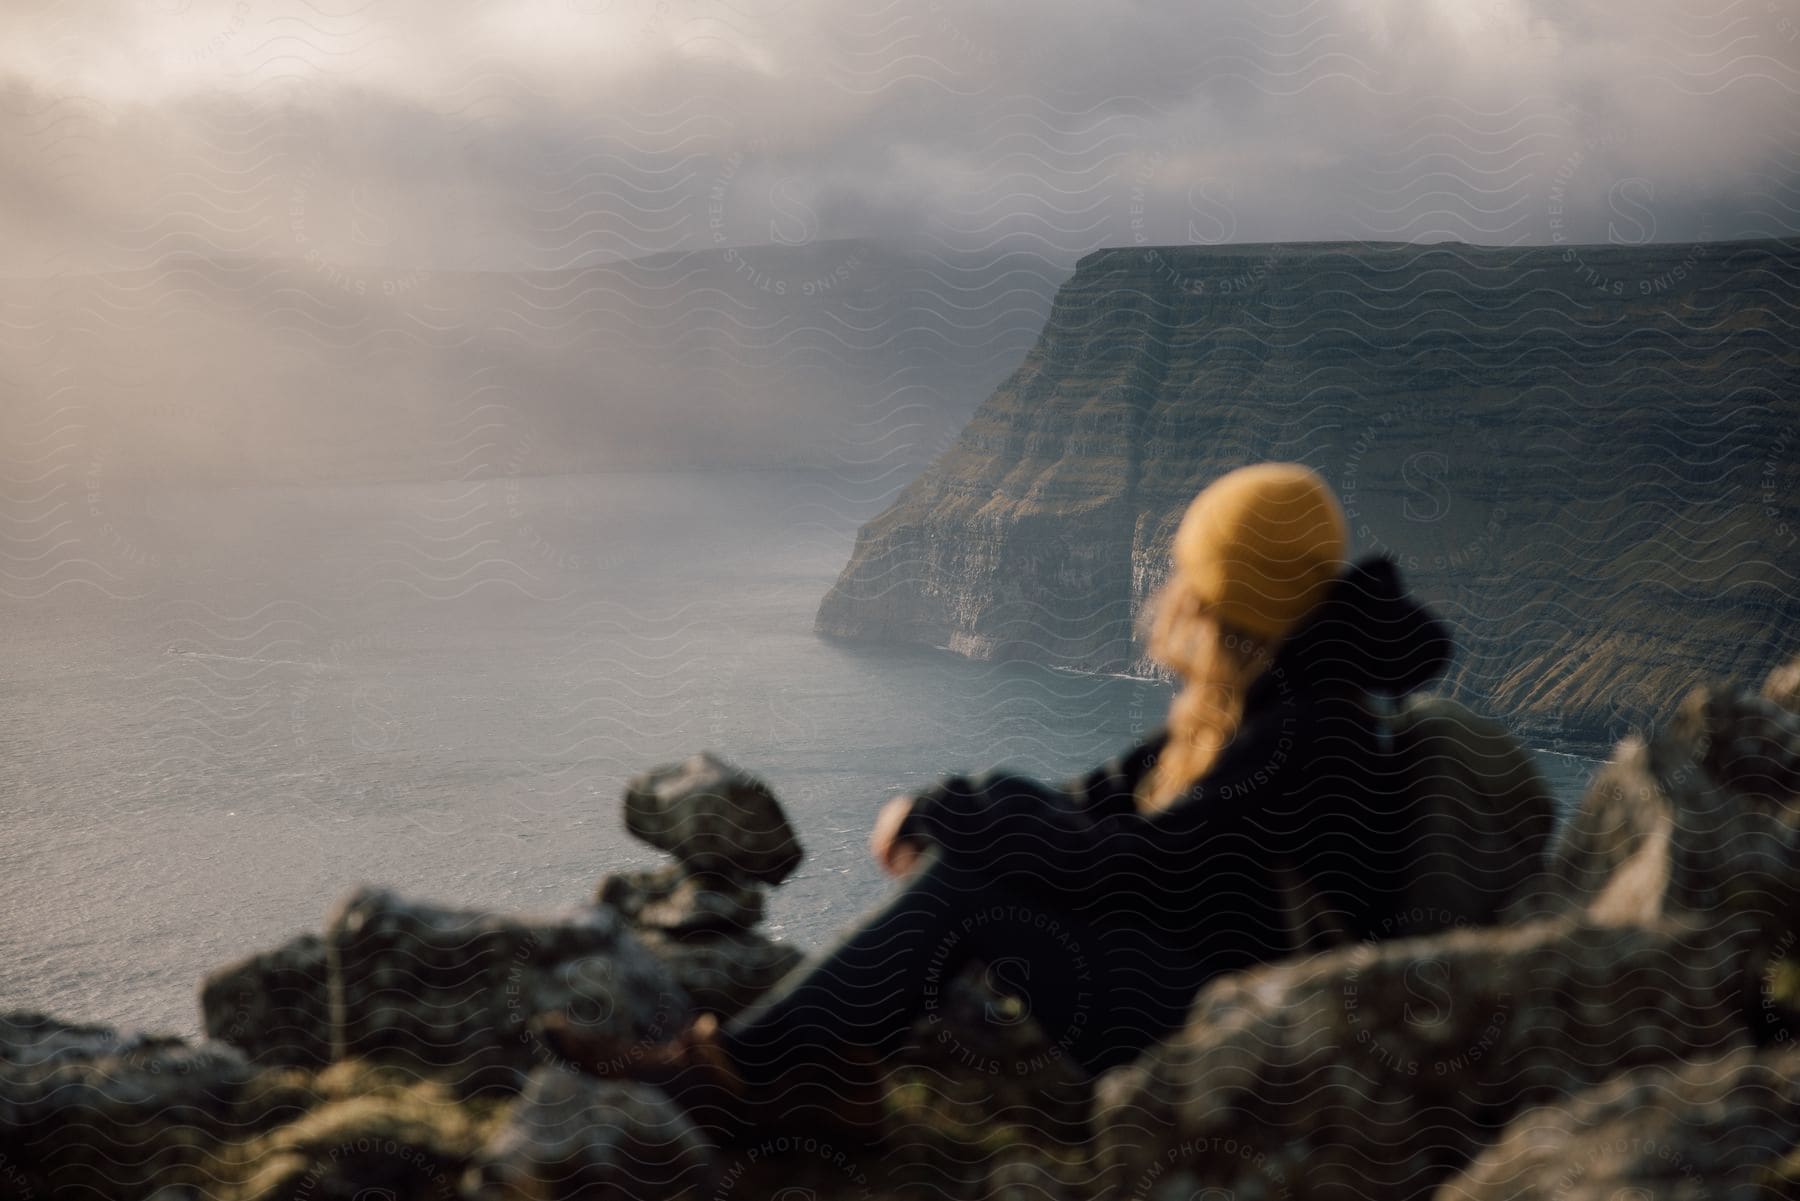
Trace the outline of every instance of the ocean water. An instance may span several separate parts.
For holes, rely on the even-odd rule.
[[[199,981],[208,970],[322,924],[335,898],[364,881],[450,904],[540,911],[585,901],[604,872],[665,861],[623,833],[618,798],[630,774],[706,748],[764,776],[783,800],[808,852],[800,871],[771,898],[769,930],[815,949],[878,901],[890,884],[867,858],[866,832],[880,802],[946,773],[1006,763],[1048,776],[1074,773],[1130,744],[1158,723],[1171,691],[1161,683],[971,662],[929,650],[848,648],[811,634],[815,605],[850,553],[856,526],[888,503],[892,486],[852,485],[830,472],[666,472],[436,483],[218,488],[116,487],[75,507],[74,540],[27,542],[6,564],[0,758],[0,1005],[131,1027],[196,1033]],[[1543,766],[1564,799],[1577,795],[1592,761],[1544,754]]]

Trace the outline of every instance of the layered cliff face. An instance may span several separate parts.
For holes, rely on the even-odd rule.
[[[1298,459],[1322,471],[1343,497],[1358,551],[1393,554],[1411,585],[1456,626],[1460,650],[1449,688],[1544,744],[1597,745],[1651,721],[1698,679],[1761,675],[1793,648],[1800,582],[1800,240],[1685,245],[1508,248],[1339,243],[1104,250],[1081,260],[1027,359],[979,409],[956,443],[860,533],[852,559],[820,608],[816,627],[828,636],[928,644],[976,658],[1021,658],[1099,671],[1148,670],[1133,638],[1133,618],[1166,569],[1167,542],[1188,500],[1220,472],[1257,459]]]

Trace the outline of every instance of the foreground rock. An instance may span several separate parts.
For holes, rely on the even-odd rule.
[[[598,1081],[563,1070],[541,1069],[533,1073],[507,1119],[473,1165],[466,1195],[473,1201],[556,1201],[563,1198],[653,1198],[669,1201],[707,1197],[719,1174],[709,1146],[678,1108],[656,1090],[635,1083]]]
[[[707,755],[642,774],[625,789],[627,828],[673,854],[677,862],[656,870],[610,874],[600,882],[594,907],[534,919],[421,905],[378,890],[359,890],[338,905],[323,936],[307,934],[210,974],[200,996],[207,1035],[236,1046],[254,1066],[317,1068],[348,1057],[362,1057],[460,1081],[465,1088],[515,1088],[549,1053],[525,1032],[530,1019],[556,1008],[619,1043],[668,1039],[697,1011],[734,1015],[803,961],[802,951],[759,935],[768,883],[784,878],[801,859],[802,849],[777,800],[762,782]]]
[[[609,874],[600,882],[595,900],[623,914],[700,1009],[727,1018],[738,1013],[804,961],[799,949],[769,940],[754,929],[764,917],[766,888],[788,877],[804,854],[778,800],[762,781],[705,753],[678,764],[654,769],[634,778],[627,787],[623,808],[629,832],[675,857],[676,863],[657,870]]]
[[[138,1197],[167,1182],[205,1181],[210,1146],[297,1117],[311,1099],[303,1087],[259,1074],[238,1050],[216,1042],[193,1046],[173,1037],[123,1037],[107,1027],[69,1025],[38,1014],[11,1014],[0,1019],[0,1196],[32,1196],[31,1179],[53,1182],[59,1196]]]
[[[332,1060],[330,1001],[325,942],[317,935],[308,933],[272,950],[254,955],[212,973],[203,983],[200,997],[205,1034],[241,1049],[252,1063],[267,1066],[323,1067]]]
[[[1742,1052],[1716,1060],[1643,1069],[1612,1080],[1566,1103],[1532,1111],[1512,1124],[1505,1136],[1436,1194],[1435,1201],[1615,1201],[1620,1198],[1684,1201],[1792,1197],[1800,1183],[1794,1151],[1800,1140],[1800,1052],[1760,1056]]]
[[[1201,993],[1186,1029],[1103,1082],[1095,1119],[1112,1186],[1145,1196],[1206,1186],[1302,1198],[1419,1197],[1495,1139],[1525,1107],[1557,1102],[1632,1068],[1712,1059],[1790,1034],[1765,990],[1776,960],[1791,954],[1800,903],[1800,715],[1742,688],[1714,687],[1692,692],[1663,733],[1623,744],[1555,841],[1545,880],[1528,888],[1515,907],[1540,921],[1343,951],[1221,980]]]
[[[1556,905],[1566,910],[1586,907],[1611,920],[1653,920],[1666,913],[1686,913],[1707,919],[1741,913],[1761,920],[1773,935],[1800,925],[1800,714],[1762,696],[1727,687],[1698,688],[1686,698],[1669,728],[1648,741],[1629,739],[1592,783],[1582,804],[1551,850]]]
[[[696,1011],[711,1012],[723,1018],[734,1016],[753,1003],[806,960],[800,948],[747,931],[728,934],[687,935],[650,931],[640,935],[644,946],[662,962],[680,988],[689,996]]]
[[[1187,1029],[1102,1080],[1095,1122],[1109,1179],[1126,1197],[1159,1194],[1171,1176],[1185,1188],[1218,1187],[1301,1198],[1421,1197],[1498,1133],[1498,1124],[1523,1107],[1569,1095],[1620,1071],[1681,1056],[1712,1057],[1748,1043],[1742,1023],[1746,940],[1673,923],[1657,927],[1602,926],[1553,920],[1504,930],[1466,931],[1364,947],[1227,977],[1202,992]]]
[[[1543,830],[1543,798],[1500,741],[1494,755],[1413,764],[1432,785],[1423,844],[1430,869],[1390,934],[1451,927],[1434,934],[1339,947],[1217,980],[1197,997],[1186,1027],[1090,1089],[1018,1003],[977,973],[950,981],[884,1085],[889,1145],[877,1156],[796,1130],[793,1137],[708,1151],[691,1122],[655,1090],[571,1075],[529,1036],[536,1015],[558,1009],[614,1043],[666,1039],[697,1009],[736,1013],[800,963],[800,951],[758,934],[768,883],[744,872],[756,855],[709,860],[673,839],[670,867],[606,877],[594,905],[542,917],[455,910],[364,888],[339,903],[325,929],[214,973],[202,993],[210,1042],[196,1045],[18,1014],[0,1021],[0,1197],[260,1201],[766,1196],[801,1187],[823,1201],[878,1196],[1186,1201],[1214,1190],[1246,1199],[1440,1201],[1800,1196],[1800,1106],[1795,1096],[1800,900],[1800,717],[1776,701],[1792,689],[1778,677],[1759,695],[1728,687],[1696,691],[1664,732],[1623,746],[1559,836],[1544,876],[1531,870]],[[1447,721],[1477,741],[1493,733],[1454,707],[1418,705],[1416,734]],[[1503,906],[1532,920],[1481,928]],[[685,784],[657,801],[679,808]]]
[[[405,900],[382,890],[358,890],[340,903],[328,925],[325,941],[331,965],[334,1059],[356,1057],[450,1079],[465,1089],[518,1088],[530,1068],[551,1061],[553,1055],[527,1032],[532,1017],[560,1010],[597,1035],[621,1045],[670,1039],[692,1013],[688,996],[613,910],[598,906],[540,919],[445,909]]]
[[[596,892],[596,902],[612,906],[639,927],[676,934],[729,933],[752,929],[763,919],[765,902],[762,888],[754,883],[736,880],[730,877],[688,873],[684,865],[678,864],[652,871],[610,874],[603,878]]]
[[[777,885],[797,867],[804,853],[776,798],[762,781],[704,752],[681,763],[652,769],[633,778],[627,786],[624,805],[626,827],[634,836],[675,856],[690,872],[714,874]]]
[[[310,1201],[327,1198],[367,1201],[446,1201],[461,1197],[461,1182],[470,1163],[501,1120],[498,1104],[462,1100],[442,1085],[355,1063],[342,1063],[310,1077],[310,1106],[293,1120],[250,1140],[221,1147],[201,1194],[211,1201]]]

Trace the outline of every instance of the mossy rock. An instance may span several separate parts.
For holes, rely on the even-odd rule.
[[[1770,960],[1762,972],[1761,995],[1752,1033],[1759,1045],[1767,1047],[1800,1042],[1800,952]],[[1778,945],[1791,945],[1794,939],[1791,935]]]
[[[505,1110],[505,1102],[480,1099],[458,1100],[444,1084],[418,1081],[399,1071],[351,1061],[334,1065],[312,1079],[317,1102],[297,1120],[223,1150],[218,1159],[219,1194],[233,1201],[345,1201],[377,1191],[393,1201],[427,1201],[456,1197],[463,1168]]]

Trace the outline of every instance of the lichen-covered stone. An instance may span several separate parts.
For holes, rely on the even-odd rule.
[[[673,855],[693,873],[725,875],[772,884],[780,883],[798,866],[804,852],[777,799],[761,780],[709,754],[701,752],[680,763],[656,767],[633,778],[627,785],[624,801],[625,826],[632,835]]]
[[[658,1201],[696,1200],[708,1196],[719,1175],[711,1148],[678,1107],[659,1091],[633,1082],[601,1081],[553,1068],[535,1070],[504,1124],[479,1154],[466,1183],[472,1201],[574,1201],[579,1198],[654,1198]]]
[[[107,1027],[63,1024],[39,1014],[17,1013],[0,1016],[0,1146],[24,1196],[40,1185],[57,1197],[142,1197],[159,1184],[205,1185],[209,1150],[223,1139],[241,1137],[298,1115],[307,1101],[303,1093],[258,1073],[238,1049],[214,1041],[193,1046],[179,1038],[149,1035],[122,1036]],[[11,1178],[0,1174],[0,1187]]]
[[[1762,695],[1789,710],[1800,711],[1800,656],[1796,656],[1770,673],[1763,686]]]
[[[1568,1096],[1622,1070],[1684,1057],[1711,1058],[1748,1044],[1742,1017],[1754,928],[1710,925],[1608,926],[1554,920],[1365,946],[1225,977],[1202,991],[1186,1028],[1101,1080],[1094,1123],[1111,1183],[1141,1197],[1177,1168],[1205,1187],[1266,1190],[1277,1177],[1298,1201],[1422,1198],[1523,1107]]]
[[[318,1067],[330,1062],[331,1044],[329,1001],[325,945],[319,936],[308,933],[270,950],[252,955],[208,975],[201,988],[201,1006],[206,1034],[240,1048],[254,1064]]]
[[[1699,921],[1734,913],[1753,915],[1773,933],[1800,926],[1800,714],[1738,688],[1714,687],[1691,691],[1668,728],[1649,741],[1628,739],[1593,780],[1581,804],[1551,846],[1552,890],[1561,908],[1584,909],[1600,921],[1653,921],[1669,913],[1694,915]]]
[[[533,1017],[557,1008],[611,1040],[655,1042],[669,1037],[687,1019],[690,1001],[667,969],[637,940],[620,915],[606,907],[588,907],[562,914],[528,917],[449,909],[404,900],[384,890],[357,890],[338,905],[326,932],[332,987],[334,1058],[358,1056],[454,1081],[463,1089],[516,1088],[533,1065],[550,1061],[553,1055],[526,1028]]]
[[[1761,1191],[1780,1180],[1788,1154],[1800,1143],[1800,1052],[1790,1049],[1781,1053],[1739,1052],[1716,1059],[1647,1068],[1619,1076],[1566,1102],[1533,1110],[1510,1123],[1503,1137],[1439,1190],[1433,1201],[1616,1201],[1621,1198],[1653,1198],[1657,1201],[1717,1201],[1792,1196],[1792,1192]]]

